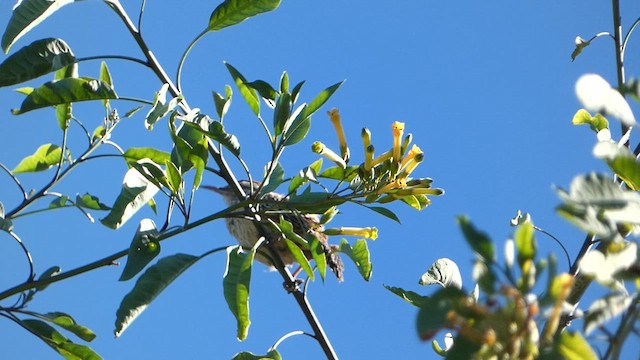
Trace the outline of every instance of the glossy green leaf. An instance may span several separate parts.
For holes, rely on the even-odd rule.
[[[318,173],[318,177],[331,179],[336,180],[340,180],[351,181],[357,174],[358,166],[349,166],[345,169],[338,166],[336,166],[326,169],[319,174]]]
[[[291,101],[290,94],[286,93],[282,93],[277,99],[276,106],[275,106],[273,118],[274,134],[278,136],[283,133],[283,128],[285,124],[291,115]]]
[[[242,96],[245,101],[253,111],[255,115],[259,115],[260,111],[260,104],[257,92],[253,89],[247,86],[247,81],[245,77],[236,69],[230,64],[225,62],[224,63],[240,92]]]
[[[161,259],[155,264],[147,269],[138,279],[134,287],[123,299],[116,313],[116,318],[114,334],[118,338],[162,291],[166,289],[169,285],[200,258],[196,256],[178,253]]]
[[[237,323],[237,338],[242,341],[247,337],[250,324],[249,313],[249,297],[252,265],[256,250],[263,241],[258,241],[254,247],[246,253],[240,245],[227,247],[227,263],[225,272],[223,278],[224,297],[230,310],[236,319]]]
[[[113,90],[114,88],[112,78],[108,68],[106,62],[102,61],[101,64],[100,69],[99,80],[110,86]],[[107,107],[109,104],[109,100],[102,100],[103,106]]]
[[[462,280],[460,271],[456,263],[450,259],[446,258],[440,258],[430,266],[427,272],[422,275],[419,281],[419,285],[428,285],[437,284],[443,287],[450,287],[452,286],[462,290]]]
[[[301,267],[309,277],[313,281],[315,278],[313,270],[309,262],[304,254],[302,250],[297,243],[293,241],[288,238],[284,238],[285,242],[289,250],[295,259],[300,265]],[[326,265],[326,259],[325,262]]]
[[[276,9],[280,5],[280,0],[225,0],[214,10],[210,17],[207,29],[209,31],[217,31],[227,27],[235,25],[253,16]]]
[[[492,263],[495,259],[495,246],[488,236],[484,233],[477,230],[466,216],[458,216],[457,221],[467,242],[475,252],[483,258],[488,263]]]
[[[283,168],[280,163],[277,163],[268,180],[262,190],[262,193],[265,194],[269,192],[275,191],[283,182],[285,173]],[[266,173],[266,167],[265,170]]]
[[[325,251],[325,247],[318,239],[318,238],[310,234],[306,236],[309,243],[309,249],[314,260],[317,268],[322,280],[324,281],[326,275],[327,261]]]
[[[123,155],[123,156],[130,168],[130,163],[134,163],[145,158],[147,158],[157,164],[163,164],[171,158],[169,153],[153,148],[128,148]]]
[[[443,328],[450,326],[447,317],[450,311],[455,310],[457,303],[467,296],[459,289],[455,287],[447,287],[438,291],[424,301],[421,305],[417,318],[417,330],[419,337],[423,340],[430,340]]]
[[[143,219],[140,223],[132,240],[127,257],[126,264],[118,281],[126,281],[132,278],[136,275],[160,253],[161,248],[160,244],[156,239],[158,232],[155,223],[150,219]]]
[[[180,171],[173,162],[169,161],[165,161],[165,166],[168,182],[168,186],[172,193],[172,194],[176,195],[180,194],[183,187],[183,180]]]
[[[399,223],[401,223],[399,218],[398,218],[396,214],[387,208],[383,207],[371,206],[367,206],[367,208],[378,213],[379,214],[384,216]]]
[[[320,158],[310,165],[304,168],[295,176],[291,180],[288,189],[288,193],[295,193],[296,190],[309,181],[317,182],[317,173],[320,172],[323,161],[323,158]]]
[[[97,336],[89,329],[81,325],[77,324],[75,320],[69,315],[65,313],[59,312],[52,312],[50,313],[43,314],[43,319],[52,323],[72,333],[80,338],[85,341],[90,342]]]
[[[58,266],[54,266],[49,268],[41,274],[38,280],[42,280],[47,279],[53,277],[61,272],[61,268]],[[47,285],[41,285],[37,287],[36,288],[37,291],[41,291],[45,290],[48,286],[50,284],[45,284]]]
[[[273,109],[276,105],[276,100],[278,93],[270,84],[262,80],[256,80],[245,84],[249,87],[257,91],[264,101]]]
[[[50,144],[45,144],[38,148],[35,153],[23,159],[12,171],[13,174],[43,171],[59,163],[62,155],[62,149],[56,145]]]
[[[159,91],[155,93],[154,102],[153,106],[147,114],[145,120],[145,126],[148,130],[152,130],[155,123],[167,115],[171,111],[176,107],[181,100],[181,97],[173,97],[167,102],[166,98],[169,85],[164,83]]]
[[[58,124],[61,130],[68,129],[69,123],[73,116],[72,113],[72,104],[68,103],[69,104],[65,104],[55,105],[56,119],[57,117]]]
[[[105,218],[101,219],[101,223],[106,226],[113,229],[117,229],[125,223],[157,193],[160,188],[148,179],[155,177],[149,170],[134,168],[130,168],[125,175],[121,191],[116,200],[110,212]],[[137,164],[147,164],[149,169],[156,168],[155,170],[162,173],[162,169],[156,164],[147,159],[142,159]],[[157,179],[158,174],[154,175]]]
[[[63,6],[74,2],[76,0],[21,0],[14,9],[11,17],[8,23],[2,38],[2,50],[7,53],[12,45],[21,37],[45,19]]]
[[[101,360],[102,358],[90,348],[86,346],[73,343],[54,328],[41,320],[29,319],[24,319],[19,322],[31,332],[37,336],[66,359],[73,360]]]
[[[406,290],[398,287],[394,287],[386,285],[383,285],[385,288],[398,296],[407,302],[417,307],[422,307],[425,302],[429,297],[421,295],[415,292]]]
[[[196,189],[200,186],[209,155],[208,150],[208,141],[204,136],[199,142],[195,144],[191,153],[189,159],[194,166],[196,173],[193,180],[193,188]]]
[[[113,89],[105,83],[99,80],[88,78],[66,78],[60,80],[46,83],[38,88],[34,89],[25,99],[21,105],[20,109],[13,109],[12,114],[17,115],[22,114],[37,109],[63,104],[76,102],[109,99],[117,99],[117,95]]]
[[[306,118],[298,122],[294,121],[288,131],[287,130],[286,138],[282,144],[286,146],[290,146],[295,144],[303,140],[306,136],[311,126],[311,122],[309,118]]]
[[[283,93],[288,93],[289,91],[289,77],[287,72],[285,71],[284,71],[280,79],[280,92]]]
[[[354,243],[353,247],[344,239],[341,240],[339,251],[345,254],[353,261],[357,268],[359,272],[365,281],[369,281],[372,274],[372,264],[370,259],[370,255],[367,243],[367,241],[363,239],[359,239]]]
[[[296,85],[291,92],[291,98],[293,103],[295,104],[297,101],[301,90],[305,82],[306,81],[302,81]]]
[[[217,115],[221,121],[227,113],[232,101],[232,91],[230,86],[226,84],[225,89],[225,97],[215,91],[212,93]]]
[[[325,89],[316,96],[307,106],[304,112],[304,118],[308,118],[316,112],[321,106],[325,104],[328,100],[335,92],[345,81],[340,82],[335,84]]]
[[[76,60],[71,50],[65,42],[60,39],[48,38],[36,41],[12,54],[0,64],[0,87],[8,86],[18,84],[64,68],[68,65],[75,63]]]

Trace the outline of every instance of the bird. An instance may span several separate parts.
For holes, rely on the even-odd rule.
[[[257,197],[264,202],[260,207],[260,213],[265,214],[263,220],[269,219],[278,224],[280,216],[291,223],[295,233],[303,238],[307,235],[315,236],[319,241],[325,254],[328,266],[336,276],[339,282],[343,282],[343,274],[344,266],[338,252],[339,246],[328,244],[328,236],[323,233],[324,228],[319,222],[318,216],[314,214],[302,214],[293,210],[284,210],[280,207],[270,214],[264,211],[274,207],[273,202],[287,202],[288,196],[275,192],[269,192]],[[296,261],[280,233],[273,231],[270,226],[266,224],[259,230],[255,221],[243,216],[230,216],[225,218],[227,229],[243,248],[252,248],[261,236],[261,230],[266,239],[265,244],[269,243],[286,266],[293,265]],[[227,206],[233,206],[239,204],[240,200],[234,191],[228,186],[219,187],[204,185],[203,188],[213,191],[221,195]],[[247,179],[238,182],[248,196],[258,189],[260,184],[254,181],[253,185]],[[270,257],[264,253],[257,251],[254,259],[274,269],[274,266]],[[302,249],[307,259],[311,260],[312,256],[309,250]]]

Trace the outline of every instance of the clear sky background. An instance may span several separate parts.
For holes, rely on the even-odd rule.
[[[391,122],[401,120],[427,156],[416,175],[430,178],[447,192],[421,213],[399,203],[390,206],[402,219],[401,225],[355,206],[344,206],[334,226],[378,226],[380,238],[369,244],[374,267],[372,281],[364,282],[353,265],[348,262],[344,284],[332,280],[310,284],[309,298],[338,354],[344,359],[389,359],[436,358],[429,343],[420,343],[415,330],[416,309],[382,287],[386,284],[428,294],[436,289],[419,287],[417,280],[437,258],[448,257],[460,264],[465,288],[473,288],[470,266],[473,256],[456,225],[454,216],[465,213],[497,242],[499,250],[512,231],[508,222],[518,209],[532,213],[535,224],[558,236],[574,255],[585,236],[554,213],[559,201],[552,186],[567,187],[575,175],[606,168],[590,154],[596,138],[587,128],[572,127],[571,118],[579,106],[572,87],[580,75],[594,71],[615,84],[613,43],[607,38],[598,39],[573,63],[570,57],[577,34],[587,38],[601,31],[612,31],[610,3],[599,1],[387,1],[284,1],[278,10],[208,36],[192,50],[183,75],[183,88],[190,105],[214,115],[211,91],[223,92],[224,85],[232,82],[222,61],[230,62],[250,80],[261,79],[276,84],[283,70],[289,73],[292,85],[306,79],[301,100],[310,101],[321,89],[344,79],[348,80],[315,118],[307,140],[286,152],[282,161],[288,176],[317,159],[309,145],[317,139],[337,150],[337,141],[325,112],[332,107],[340,108],[354,162],[362,161],[360,130],[364,125],[371,130],[377,150],[391,147]],[[254,268],[250,302],[252,323],[247,341],[235,340],[235,322],[224,301],[221,282],[226,260],[222,252],[197,263],[160,296],[118,340],[112,334],[116,308],[134,282],[117,282],[122,268],[106,268],[51,286],[31,303],[31,311],[66,311],[99,335],[90,346],[107,359],[225,359],[242,350],[263,353],[281,336],[292,330],[310,330],[294,300],[282,289],[280,276],[259,265]],[[139,219],[150,216],[160,225],[164,219],[145,209],[120,230],[114,232],[97,223],[91,224],[78,211],[66,210],[16,220],[15,229],[32,252],[38,273],[55,264],[67,270],[128,247]],[[15,44],[13,51],[41,37],[64,38],[78,57],[113,54],[141,56],[116,15],[99,0],[68,5]],[[149,1],[142,30],[153,52],[172,75],[183,49],[205,26],[218,1]],[[22,95],[0,88],[0,161],[11,168],[43,143],[60,143],[61,136],[51,109],[14,117],[8,111],[20,105]],[[111,205],[117,194],[127,166],[113,158],[82,166],[54,190],[71,195],[89,192]],[[269,156],[264,135],[234,86],[235,96],[225,126],[240,139],[243,157],[257,177]],[[197,255],[215,247],[234,243],[221,221],[163,242],[161,257],[179,252]],[[9,321],[0,321],[0,359],[46,359],[58,357],[48,347]],[[119,95],[151,99],[161,84],[141,65],[108,61]],[[145,110],[121,124],[112,138],[123,147],[152,146],[171,151],[164,120],[150,133],[143,126]],[[22,282],[28,272],[22,253],[11,239],[0,235],[0,289]],[[308,337],[293,337],[278,348],[286,359],[323,359],[320,347]],[[100,124],[104,114],[99,104],[77,106],[76,114],[89,129]],[[8,178],[0,175],[0,199],[8,210],[14,208],[21,198]],[[203,215],[223,208],[220,197],[203,191],[197,195],[197,213]],[[626,59],[629,77],[640,73],[640,40],[631,39]],[[538,236],[541,254],[557,253],[561,269],[567,270],[559,247],[545,236]],[[638,2],[623,1],[623,23],[626,29],[640,13]],[[37,188],[46,183],[51,173],[20,176],[24,186]],[[80,63],[80,75],[98,77],[99,61]],[[5,28],[14,0],[0,3],[0,27]],[[84,145],[76,128],[70,145],[78,154]],[[134,19],[140,2],[122,1]],[[131,103],[113,102],[121,114],[135,106]],[[208,177],[204,183],[221,186],[221,180]],[[28,83],[33,87],[49,79],[44,78]]]

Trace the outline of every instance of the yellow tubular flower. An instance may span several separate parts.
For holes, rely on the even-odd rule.
[[[397,121],[392,124],[393,136],[393,158],[395,162],[399,162],[401,155],[401,140],[403,135],[405,124]]]
[[[373,227],[358,228],[356,227],[341,227],[339,228],[334,228],[323,230],[324,234],[329,235],[337,235],[358,236],[374,240],[378,237],[378,233],[377,228]]]
[[[344,169],[346,168],[346,164],[345,160],[340,157],[340,156],[330,149],[326,147],[323,143],[317,141],[312,144],[312,150],[313,152],[321,155],[334,162],[339,166]]]
[[[350,156],[348,147],[347,146],[346,138],[344,132],[341,122],[341,117],[340,117],[338,109],[335,108],[327,112],[334,127],[336,131],[338,138],[340,149],[342,157],[345,161],[348,161]]]
[[[403,159],[400,165],[400,168],[402,168],[407,165],[407,164],[410,160],[414,159],[415,156],[419,154],[423,154],[422,150],[416,145],[414,144],[407,154]]]
[[[387,160],[391,158],[393,154],[393,149],[388,151],[376,158],[372,160],[372,162],[371,166],[374,167]]]
[[[387,193],[393,190],[400,189],[402,189],[406,187],[406,179],[404,178],[397,178],[396,180],[381,187],[377,192],[379,195],[382,194]]]
[[[405,178],[411,174],[415,169],[424,159],[424,154],[420,153],[421,154],[416,154],[406,165],[406,166],[402,172],[397,176],[400,178]]]
[[[405,137],[401,147],[401,156],[404,156],[408,147],[412,140],[412,134],[410,133],[405,136]]]
[[[416,195],[432,195],[436,196],[444,194],[444,190],[437,188],[424,188],[417,187],[413,188],[406,188],[397,190],[394,194],[399,196]]]

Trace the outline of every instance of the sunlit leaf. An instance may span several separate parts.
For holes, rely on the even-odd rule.
[[[58,124],[61,130],[68,129],[69,123],[73,116],[72,113],[72,104],[68,103],[69,104],[65,104],[55,105],[56,117],[58,121]]]
[[[253,16],[276,9],[280,5],[280,0],[226,0],[215,8],[210,17],[207,29],[209,31],[216,31],[239,23]]]
[[[76,60],[71,50],[65,42],[60,39],[49,38],[36,41],[12,54],[0,64],[0,87],[18,84],[64,68],[68,65],[75,63]]]
[[[359,272],[365,281],[369,281],[372,274],[372,264],[370,259],[370,255],[366,239],[359,239],[354,243],[353,248],[344,238],[340,244],[339,251],[347,255],[354,263],[358,269]]]
[[[75,201],[77,206],[93,210],[110,210],[110,207],[100,202],[99,198],[88,193],[85,193],[83,196],[77,195]]]
[[[221,122],[228,110],[231,104],[232,98],[232,91],[230,86],[226,84],[225,89],[226,96],[222,96],[222,95],[214,91],[213,94],[213,98],[216,109],[217,114]]]
[[[45,144],[38,148],[35,153],[23,159],[12,171],[13,174],[43,171],[59,163],[62,155],[62,149],[56,145],[50,144]]]
[[[584,331],[587,336],[594,330],[601,326],[609,320],[615,317],[626,310],[632,304],[633,297],[626,294],[616,293],[609,294],[593,302],[586,312],[584,323]]]
[[[154,175],[147,171],[143,175],[138,168],[131,168],[126,172],[123,182],[121,191],[116,200],[110,212],[105,218],[101,219],[101,223],[106,226],[113,229],[117,229],[125,223],[157,193],[159,189],[149,178],[154,178]],[[149,168],[156,167],[157,171],[162,172],[158,165],[147,159],[142,159],[137,164],[147,164]]]
[[[152,107],[146,116],[145,121],[145,126],[148,130],[152,130],[155,123],[164,117],[177,106],[181,99],[181,97],[173,97],[167,102],[166,98],[169,85],[165,83],[158,92],[155,93],[154,103]]]
[[[367,208],[376,212],[386,217],[399,223],[401,223],[400,220],[396,214],[387,208],[383,207],[371,206],[367,206]]]
[[[106,62],[102,61],[101,64],[100,69],[99,80],[105,83],[111,87],[112,89],[114,88],[112,78],[108,68]],[[108,106],[109,102],[108,100],[102,100],[104,107]]]
[[[284,168],[278,163],[277,163],[268,180],[266,184],[262,189],[262,193],[266,193],[274,191],[279,187],[282,183],[284,179]],[[266,167],[265,170],[266,173]]]
[[[285,237],[285,242],[290,252],[293,256],[295,260],[299,263],[302,268],[312,281],[315,279],[313,270],[309,262],[304,254],[302,250],[297,243]]]
[[[257,92],[253,89],[247,86],[247,81],[245,77],[236,69],[230,64],[225,62],[224,63],[240,92],[242,96],[245,101],[253,111],[255,115],[259,115],[260,111],[260,104]]]
[[[253,89],[257,91],[264,101],[273,109],[276,105],[275,101],[277,97],[278,93],[270,84],[262,80],[257,80],[247,83],[246,85]]]
[[[109,99],[118,99],[117,95],[113,89],[108,85],[100,80],[81,77],[83,78],[67,78],[56,81],[46,83],[32,91],[25,99],[22,103],[20,109],[13,109],[11,110],[14,115],[22,114],[33,110],[51,106],[69,103],[87,101]]]
[[[309,118],[306,118],[298,122],[296,121],[293,122],[286,135],[286,139],[284,140],[283,145],[290,146],[295,144],[303,140],[306,136],[311,126],[311,122]]]
[[[29,31],[63,6],[74,2],[76,0],[21,0],[14,9],[11,17],[8,23],[2,38],[2,50],[7,53],[12,44]]]
[[[131,117],[145,106],[141,105],[127,111],[124,116],[123,118],[129,118]]]
[[[291,116],[291,101],[290,94],[286,93],[282,93],[277,99],[273,115],[274,135],[278,136],[282,134],[285,123]]]
[[[582,51],[585,48],[590,45],[590,41],[587,41],[583,39],[579,36],[577,36],[575,42],[576,47],[575,48],[571,55],[571,58],[573,62]]]
[[[29,319],[24,319],[19,322],[31,332],[37,336],[66,359],[101,360],[102,358],[90,348],[86,346],[73,343],[63,335],[51,326],[41,320]]]
[[[116,313],[115,329],[114,334],[118,338],[131,324],[163,290],[167,288],[170,284],[200,258],[192,255],[184,254],[175,254],[161,259],[155,264],[147,269],[138,279],[134,287],[123,299]]]
[[[85,341],[91,342],[96,336],[94,332],[89,329],[81,325],[77,324],[75,320],[69,315],[65,313],[59,312],[52,312],[50,313],[43,314],[43,318],[48,321],[72,333],[80,338]]]
[[[600,76],[596,74],[585,74],[578,79],[575,86],[576,95],[585,108],[589,111],[600,113],[604,115],[610,115],[618,119],[627,126],[631,126],[635,125],[636,121],[632,111],[628,103],[618,90],[612,88],[610,84]]]
[[[452,286],[461,289],[462,287],[462,280],[460,270],[455,262],[447,258],[440,258],[433,263],[426,273],[422,275],[419,281],[419,285],[425,285],[438,284],[445,288]]]
[[[232,246],[227,248],[227,263],[225,272],[223,278],[224,297],[230,310],[236,319],[237,323],[237,338],[242,341],[247,337],[250,324],[249,313],[249,297],[252,265],[257,247],[263,242],[258,241],[254,247],[248,252],[243,251],[242,246]]]
[[[415,292],[402,289],[403,288],[382,285],[387,289],[409,303],[417,307],[422,307],[425,302],[429,297],[421,295]]]
[[[147,158],[157,164],[163,164],[170,159],[170,153],[166,152],[153,148],[129,148],[124,152],[123,157],[128,164],[134,163],[142,159]]]
[[[209,130],[206,134],[215,141],[219,142],[227,149],[236,156],[240,156],[240,145],[235,135],[230,134],[225,131],[224,126],[220,122],[214,121],[209,126]]]
[[[564,331],[555,339],[553,351],[562,359],[571,360],[596,360],[598,358],[587,342],[579,332]]]
[[[535,259],[537,245],[534,236],[534,229],[532,223],[524,223],[519,225],[514,235],[517,252],[518,263],[522,267],[525,262]]]
[[[281,360],[282,358],[278,351],[276,350],[271,350],[265,355],[255,355],[249,352],[242,352],[235,355],[234,356],[231,360]]]
[[[326,103],[326,102],[345,81],[340,82],[335,84],[325,89],[316,96],[307,106],[303,113],[304,113],[303,118],[308,118],[316,112],[320,107]]]

